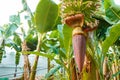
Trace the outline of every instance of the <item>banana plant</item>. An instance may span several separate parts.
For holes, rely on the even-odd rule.
[[[2,37],[4,30],[1,26],[0,28],[0,37],[1,35],[0,40],[0,62],[1,64],[3,55],[4,51],[3,53],[4,50],[4,44],[3,35]]]
[[[99,42],[97,43],[102,46],[99,46],[100,50],[99,49],[100,54],[96,54],[98,55],[97,57],[97,59],[99,55],[102,55],[100,59],[99,57],[99,60],[97,60],[101,62],[98,63],[102,62],[100,63],[103,64],[103,68],[101,64],[101,69],[99,64],[100,72],[102,79],[106,79],[106,80],[110,79],[114,79],[118,80],[116,79],[120,80],[119,79],[118,77],[120,76],[116,73],[119,73],[119,68],[118,70],[116,66],[120,66],[117,64],[119,64],[119,60],[115,59],[119,56],[118,52],[119,54],[119,31],[116,30],[119,30],[120,27],[119,26],[120,24],[119,23],[120,19],[119,18],[120,14],[118,13],[120,10],[118,7],[120,7],[120,6],[115,4],[113,0],[107,1],[108,0],[104,0],[103,4],[102,5],[104,6],[103,10],[104,14],[103,12],[104,15],[100,15],[102,16],[102,21],[105,21],[101,23],[101,20],[98,21],[100,21],[98,27],[98,29],[96,31],[97,35],[96,36]],[[113,74],[114,76],[114,77],[112,76]],[[113,38],[115,39],[112,39]],[[100,60],[101,58],[101,61]],[[111,70],[113,71],[110,71]]]
[[[43,37],[41,36],[40,38],[40,35],[45,33],[49,31],[54,29],[56,27],[55,23],[60,19],[57,20],[58,10],[58,6],[53,1],[49,0],[41,0],[38,5],[36,9],[35,16],[35,22],[34,19],[33,15],[28,5],[27,6],[27,2],[24,0],[22,0],[23,7],[24,9],[17,13],[20,14],[17,16],[18,15],[12,15],[10,18],[10,22],[15,24],[18,23],[16,24],[21,25],[20,20],[20,18],[17,17],[19,16],[20,17],[21,12],[22,13],[26,11],[29,13],[29,16],[24,17],[28,20],[28,24],[30,28],[27,34],[26,34],[24,29],[22,27],[21,29],[23,36],[22,36],[24,40],[25,40],[26,44],[26,45],[30,51],[34,51],[36,49],[39,53],[40,49],[41,41],[40,41]],[[25,76],[24,79],[26,79],[30,78],[30,80],[33,80],[35,77],[36,69],[39,56],[36,56],[35,63],[33,65],[31,70],[30,75]],[[25,48],[22,48],[20,38],[19,36],[21,36],[19,33],[14,33],[14,40],[17,45],[19,45],[19,47],[23,49]],[[49,3],[49,7],[45,6],[47,7],[48,10],[47,10],[51,16],[54,16],[54,18],[52,18],[47,14],[46,9],[46,8],[43,8],[45,7],[41,5],[43,5],[47,3],[45,2]],[[34,38],[33,39],[34,34],[35,36],[37,31],[39,35]],[[51,10],[54,10],[55,13],[51,13]],[[16,64],[18,64],[18,60],[16,58]],[[22,53],[25,53],[25,51],[23,50]],[[36,31],[34,25],[34,23],[36,27]],[[14,45],[12,44],[8,46]],[[16,53],[16,57],[18,57],[17,55]],[[43,12],[41,12],[42,9]],[[42,15],[43,19],[41,17]],[[30,19],[27,18],[31,17],[30,18]],[[51,23],[50,25],[48,24]],[[10,33],[9,31],[9,33],[8,36]],[[42,6],[42,8],[40,7]],[[46,14],[44,14],[45,12]],[[38,43],[38,47],[37,45]],[[15,49],[17,49],[16,47]],[[27,54],[23,54],[25,55]],[[39,10],[40,9],[40,12]],[[47,18],[44,18],[45,17]],[[50,20],[47,20],[48,19]],[[45,22],[42,22],[43,21]],[[14,46],[15,48],[15,45]],[[20,50],[21,52],[21,49]],[[27,77],[28,76],[30,77]]]
[[[34,80],[35,78],[36,70],[39,57],[40,56],[47,57],[48,59],[48,72],[45,76],[46,79],[52,78],[57,80],[58,78],[64,80],[80,80],[78,79],[87,80],[108,80],[110,79],[119,80],[120,69],[116,67],[119,67],[120,47],[120,21],[120,13],[119,15],[120,10],[119,6],[114,4],[113,0],[104,0],[102,5],[102,10],[104,11],[98,12],[100,6],[101,8],[100,2],[101,4],[100,0],[61,0],[60,9],[59,9],[58,5],[51,0],[40,0],[36,8],[35,14],[34,16],[27,4],[26,0],[22,0],[23,6],[24,9],[20,11],[18,15],[12,15],[10,18],[10,23],[4,27],[2,30],[0,27],[0,34],[2,34],[3,38],[2,46],[6,46],[13,47],[17,52],[21,52],[22,49],[24,49],[23,47],[21,50],[21,43],[22,41],[19,34],[15,32],[19,25],[21,25],[20,20],[20,13],[27,11],[29,15],[25,16],[26,20],[28,20],[29,30],[27,34],[26,34],[24,29],[22,27],[21,29],[23,33],[23,36],[22,36],[25,41],[25,47],[30,50],[26,51],[22,51],[23,55],[27,55],[26,59],[28,58],[28,54],[36,54],[35,60],[33,66],[32,64],[32,69],[29,69],[30,73],[25,76],[24,79]],[[59,65],[52,68],[51,67],[51,62],[49,62],[54,60]],[[19,63],[19,53],[17,53],[16,56],[16,65],[20,64]],[[12,41],[10,39],[11,35],[14,36]],[[3,52],[4,47],[1,47],[2,54]],[[58,72],[59,76],[54,74]],[[92,31],[96,29],[95,33]],[[99,23],[96,23],[98,19]],[[63,20],[60,22],[61,18]],[[60,14],[59,16],[59,12],[60,10]],[[0,52],[0,56],[1,58],[1,54]],[[99,13],[104,12],[101,14]],[[4,30],[5,27],[5,32]],[[28,70],[27,68],[26,71]]]
[[[0,46],[1,50],[1,56],[2,56],[3,52],[5,56],[5,47],[9,47],[13,48],[18,51],[20,51],[20,47],[18,46],[17,45],[12,38],[9,38],[14,35],[17,28],[18,28],[17,24],[11,23],[7,23],[9,24],[3,25],[3,28],[2,26],[0,32],[1,38],[1,42]],[[1,57],[1,58],[2,58],[2,57]]]
[[[5,47],[13,48],[16,52],[16,56],[17,55],[15,59],[16,63],[15,61],[16,67],[14,76],[15,78],[17,70],[17,66],[19,63],[20,52],[19,54],[20,50],[21,52],[21,47],[20,46],[21,40],[19,36],[17,35],[16,30],[17,30],[20,23],[20,16],[18,15],[14,15],[10,16],[10,23],[7,24],[3,26],[3,27],[0,32],[1,32],[1,39],[2,37],[1,44],[2,42],[1,49],[1,60],[3,55],[2,54],[6,55],[5,54]],[[11,38],[12,37],[14,38]]]
[[[88,35],[87,35],[89,31],[94,30],[93,28],[97,25],[96,20],[93,18],[91,17],[96,14],[95,13],[97,10],[99,6],[99,0],[91,0],[93,1],[85,0],[61,0],[61,16],[64,24],[66,24],[70,27],[73,28],[72,35],[72,42],[73,48],[75,59],[76,65],[77,63],[78,70],[82,76],[82,74],[83,66],[85,62],[86,48],[86,43]]]
[[[40,47],[42,43],[42,39],[45,33],[51,30],[55,27],[55,24],[57,20],[58,16],[58,5],[54,2],[51,0],[40,0],[36,8],[34,20],[35,24],[36,27],[35,27],[38,32],[39,36],[38,34],[38,44],[36,49],[39,53],[40,51]],[[32,71],[30,75],[30,80],[33,80],[35,77],[36,71],[34,70],[36,70],[39,57],[40,56],[36,56],[35,58],[34,65],[32,67],[31,71]],[[52,9],[52,13],[51,11]],[[52,19],[51,17],[52,15]],[[46,5],[47,4],[49,5]],[[44,6],[45,5],[47,6]]]

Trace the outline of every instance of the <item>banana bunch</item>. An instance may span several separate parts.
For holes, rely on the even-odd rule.
[[[96,25],[95,19],[91,16],[95,15],[95,13],[100,9],[98,9],[100,5],[100,0],[61,0],[61,13],[60,13],[62,18],[62,22],[64,23],[64,19],[67,17],[72,16],[78,14],[83,14],[84,16],[84,21],[85,25],[94,26],[96,26],[92,23],[95,23]]]

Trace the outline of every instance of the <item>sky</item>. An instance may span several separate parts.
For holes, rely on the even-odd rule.
[[[9,16],[12,15],[17,14],[18,11],[22,10],[22,6],[21,1],[23,0],[0,0],[1,1],[0,4],[0,25],[2,25],[9,22]],[[35,9],[37,5],[37,3],[40,1],[38,0],[27,0],[27,2],[32,11],[35,11]],[[60,1],[58,0],[53,0],[57,3]]]
[[[22,9],[22,6],[21,1],[23,0],[1,0],[0,5],[0,25],[2,25],[9,22],[9,16],[14,14],[18,14],[16,13]],[[39,1],[40,0],[27,0],[28,4],[32,11],[35,11],[36,6]],[[114,0],[116,4],[120,5],[120,0]],[[57,3],[60,1],[58,0],[53,0]]]
[[[120,5],[120,0],[114,0],[115,4]]]
[[[9,20],[9,16],[18,12],[18,11],[22,9],[22,4],[20,4],[21,2],[21,0],[2,0],[0,3],[0,25],[2,25],[8,22]]]

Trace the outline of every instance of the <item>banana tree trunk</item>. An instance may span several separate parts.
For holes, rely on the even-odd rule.
[[[38,62],[39,56],[35,56],[35,58],[34,63],[32,67],[30,76],[30,80],[35,80],[36,71]]]
[[[96,73],[96,80],[100,80],[100,74],[97,68]]]
[[[109,74],[108,63],[107,57],[105,57],[103,64],[103,70],[104,80],[109,80],[109,76],[110,78]]]
[[[26,53],[24,56],[24,80],[28,80],[29,78],[30,73],[29,66],[30,68],[28,56]]]
[[[114,62],[115,62],[115,65],[116,73],[119,72],[119,68],[118,61],[116,58]],[[119,75],[116,76],[117,80],[119,80],[119,78],[120,80]],[[115,58],[117,54],[115,54],[115,50],[113,54],[114,54],[114,56]]]
[[[81,80],[98,80],[97,77],[98,73],[96,76],[96,72],[97,68],[95,62],[93,58],[90,54],[91,53],[87,53],[85,58],[84,67],[82,73],[82,75]],[[89,52],[89,51],[88,50],[88,52]]]
[[[30,69],[30,65],[28,57],[28,54],[25,54],[25,51],[28,51],[29,49],[27,46],[27,44],[25,40],[22,44],[22,50],[24,58],[24,71],[23,75],[24,73],[23,77],[24,75],[24,80],[28,80],[29,79]]]
[[[112,73],[115,74],[117,72],[115,67],[115,63],[113,63],[112,66]],[[117,79],[116,75],[113,79],[113,80],[117,80]]]
[[[71,78],[71,80],[78,80],[77,77],[76,69],[75,64],[75,62],[74,57],[71,61],[70,66]]]
[[[31,69],[30,78],[29,80],[35,80],[36,71],[39,58],[39,56],[37,54],[35,57],[34,63]],[[38,43],[36,51],[39,52],[40,52],[40,48],[42,37],[43,37],[42,34],[38,33]]]

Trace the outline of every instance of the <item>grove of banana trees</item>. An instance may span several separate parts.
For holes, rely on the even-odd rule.
[[[22,1],[23,9],[20,11],[15,15],[10,16],[9,23],[4,25],[0,27],[0,35],[2,38],[0,44],[0,63],[2,59],[6,51],[5,52],[5,47],[9,47],[14,49],[16,52],[16,56],[15,58],[16,68],[19,63],[19,59],[20,55],[24,56],[24,65],[23,69],[24,69],[23,75],[18,79],[21,80],[35,80],[36,75],[36,71],[38,64],[38,60],[40,56],[48,58],[47,59],[47,66],[48,72],[39,80],[96,80],[120,80],[120,5],[116,5],[115,0],[60,0],[59,4],[56,3],[52,0],[39,0],[39,4],[38,2],[36,9],[33,13],[28,5],[26,0],[20,0]],[[23,27],[27,27],[22,25],[22,22],[20,18],[22,13],[26,13],[27,15],[25,17],[27,23],[29,27],[27,32]],[[28,57],[31,53],[35,55],[34,63],[32,64],[31,65]],[[54,60],[55,64],[53,67],[51,64]],[[20,29],[21,33],[17,32],[18,27]]]

